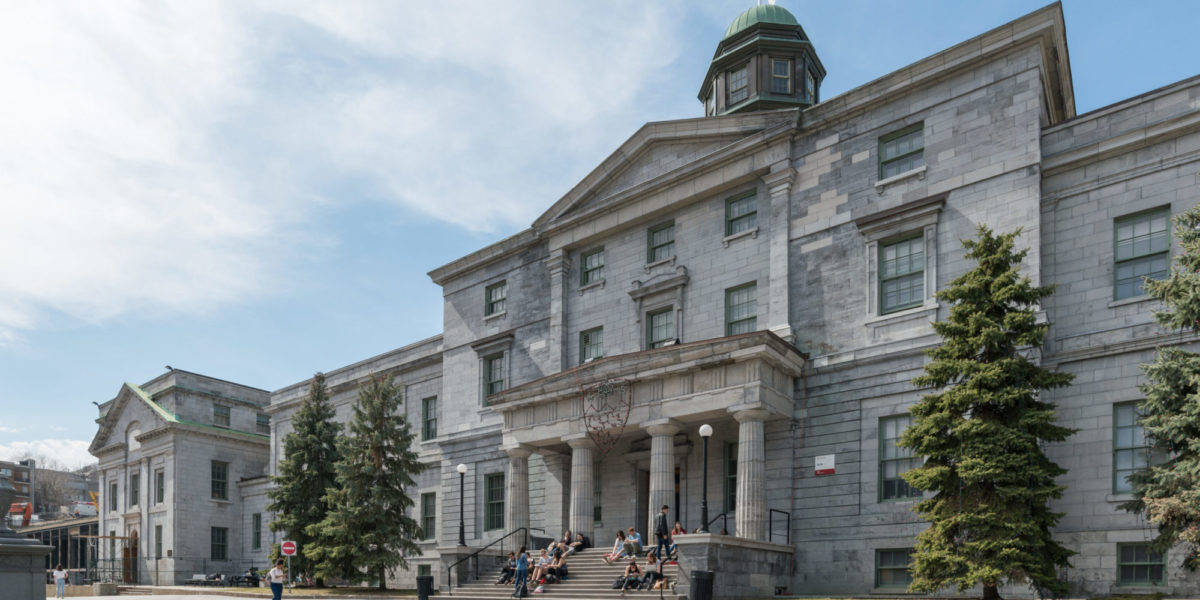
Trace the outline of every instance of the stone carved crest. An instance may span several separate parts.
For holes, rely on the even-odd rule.
[[[595,445],[598,453],[597,460],[603,460],[609,451],[614,448],[627,425],[632,403],[631,384],[628,380],[615,379],[599,383],[582,390],[583,418],[587,435]]]

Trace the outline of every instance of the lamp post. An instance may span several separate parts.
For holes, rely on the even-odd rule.
[[[707,529],[708,517],[707,491],[708,473],[708,443],[713,431],[712,427],[707,424],[703,424],[698,430],[703,442],[702,492],[701,509],[701,522],[700,526],[697,530],[698,533],[708,533]]]
[[[458,537],[458,546],[466,546],[465,539],[465,477],[468,467],[464,464],[459,464],[456,469],[460,476],[460,519]]]

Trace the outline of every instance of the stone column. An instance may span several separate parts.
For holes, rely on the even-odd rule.
[[[532,453],[530,449],[524,446],[516,446],[503,448],[509,457],[507,484],[506,513],[506,530],[511,531],[524,527],[528,528],[530,524],[529,497],[529,457]]]
[[[674,500],[674,469],[675,465],[674,448],[674,435],[681,429],[675,422],[667,420],[653,422],[644,428],[651,436],[651,455],[650,464],[648,520],[644,535],[644,545],[650,547],[655,543],[654,532],[654,521],[663,505],[671,505]]]
[[[769,413],[763,409],[741,410],[733,415],[739,423],[739,431],[736,494],[736,535],[743,538],[766,541],[766,532],[767,510],[765,492],[765,448],[764,421]]]
[[[594,510],[593,497],[594,493],[593,450],[595,446],[591,439],[583,435],[566,439],[567,443],[572,448],[569,525],[570,530],[574,533],[581,533],[594,541]],[[557,537],[562,532],[546,532]]]
[[[548,372],[555,372],[563,370],[566,363],[566,342],[565,309],[564,294],[567,288],[564,281],[570,266],[570,262],[565,250],[559,249],[552,252],[550,257],[543,261],[549,272],[550,280],[550,330],[548,338],[549,347],[549,361],[547,365]]]
[[[791,219],[790,214],[790,193],[795,171],[789,166],[787,160],[773,167],[773,172],[763,177],[769,193],[769,210],[770,218],[768,236],[769,257],[768,262],[769,290],[760,290],[758,297],[768,299],[766,324],[768,329],[790,342],[792,334],[790,325],[789,304],[789,260]]]

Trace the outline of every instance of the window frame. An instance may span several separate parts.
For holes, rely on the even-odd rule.
[[[128,498],[130,507],[140,506],[140,472],[136,472],[129,475],[129,491]]]
[[[880,180],[887,179],[925,166],[925,162],[923,157],[925,145],[923,131],[925,122],[921,121],[879,137],[878,146],[879,159],[878,164],[878,174]],[[920,147],[900,155],[894,156],[885,160],[884,153],[887,144],[919,131],[922,135]],[[909,158],[918,154],[922,156],[920,164],[891,175],[886,175],[886,166]]]
[[[603,358],[603,325],[585,330],[579,332],[579,364],[584,364],[590,360]],[[589,353],[589,348],[595,348],[595,353]]]
[[[770,77],[771,81],[770,88],[770,93],[778,95],[794,95],[793,77],[794,73],[794,59],[770,57]],[[775,67],[777,63],[784,63],[786,67],[786,76],[781,76],[775,72]],[[781,80],[785,81],[784,85],[785,91],[778,91],[775,84]]]
[[[270,416],[264,413],[256,413],[255,426],[257,434],[258,433],[266,435],[270,435],[270,422],[271,424]]]
[[[490,397],[504,391],[505,387],[505,370],[507,361],[505,351],[487,355],[482,358],[483,364],[483,381],[484,403],[487,404]],[[497,368],[495,361],[500,361]]]
[[[154,504],[162,504],[165,500],[165,470],[160,468],[154,472],[155,478],[155,489]]]
[[[885,491],[885,484],[887,480],[885,472],[885,463],[911,461],[918,463],[908,471],[920,466],[921,457],[913,455],[911,449],[904,449],[896,445],[898,449],[909,452],[908,456],[899,456],[889,458],[885,456],[885,440],[886,422],[907,419],[908,425],[905,429],[912,426],[912,418],[910,413],[897,414],[878,418],[878,449],[878,503],[909,502],[920,498],[924,495],[922,491],[910,485],[900,477],[903,486],[909,490],[909,495],[898,495],[894,497],[887,497]],[[897,473],[898,477],[908,470]],[[895,440],[900,440],[898,435]],[[898,433],[902,434],[903,430]]]
[[[485,287],[485,305],[484,316],[487,317],[506,313],[507,287],[507,280],[502,280]],[[499,290],[504,294],[500,297],[494,297],[493,292]]]
[[[109,481],[109,491],[108,508],[109,512],[116,512],[118,509],[118,483],[115,481]]]
[[[910,565],[914,548],[880,548],[875,550],[875,588],[880,589],[907,589],[908,585],[912,583],[912,575]],[[907,556],[906,566],[902,569],[900,567],[890,566],[885,567],[881,565],[882,553],[893,553],[895,552],[904,552]],[[883,570],[892,571],[899,571],[903,570],[906,573],[908,581],[904,585],[888,584],[883,584],[881,575]]]
[[[493,472],[484,475],[484,531],[502,530],[505,525],[505,472]],[[498,498],[492,496],[495,492]]]
[[[1119,292],[1120,280],[1118,276],[1119,268],[1124,265],[1149,261],[1159,257],[1165,257],[1166,261],[1165,271],[1161,271],[1165,277],[1169,276],[1171,267],[1172,223],[1171,207],[1167,205],[1144,210],[1114,218],[1112,227],[1113,231],[1113,252],[1112,257],[1113,297],[1114,301],[1145,297],[1144,284],[1155,272],[1142,276],[1141,287],[1141,293],[1122,297]],[[1166,239],[1165,249],[1140,255],[1134,255],[1124,259],[1118,259],[1119,237],[1119,228],[1124,223],[1136,222],[1142,219],[1152,220],[1161,213],[1165,213],[1166,221],[1165,233]],[[1134,284],[1136,289],[1138,276],[1134,275]]]
[[[1146,542],[1126,542],[1117,544],[1116,566],[1117,570],[1116,577],[1117,585],[1125,587],[1139,587],[1165,585],[1167,581],[1167,554],[1154,551],[1150,543]],[[1161,575],[1157,581],[1132,581],[1122,578],[1122,571],[1124,566],[1136,567],[1140,566],[1151,567],[1159,567]],[[1159,554],[1159,562],[1142,562],[1124,563],[1122,557],[1122,549],[1135,547],[1145,547],[1148,555],[1153,554]]]
[[[749,330],[739,333],[749,333],[757,330],[757,282],[754,281],[725,289],[725,336],[738,335],[734,331],[736,326],[749,322],[751,325]],[[753,304],[754,309],[750,311],[750,316],[734,320],[732,317],[732,310],[734,306],[731,302],[732,295],[746,290],[753,290],[753,297],[747,302],[737,305],[748,304]]]
[[[262,513],[252,513],[251,536],[252,534],[251,547],[252,550],[260,550],[262,546]]]
[[[757,228],[757,190],[751,190],[746,192],[727,198],[725,202],[725,236],[727,237]],[[733,208],[737,203],[749,200],[753,206],[753,210],[738,216],[733,216]],[[736,223],[749,221],[749,225],[742,229],[736,229]]]
[[[163,557],[162,549],[163,549],[162,539],[163,527],[161,524],[154,524],[154,544],[155,560],[161,560]]]
[[[723,513],[736,513],[737,497],[737,474],[738,452],[738,442],[726,441],[723,446],[722,462],[723,466],[723,494],[722,499]]]
[[[878,299],[878,315],[885,315],[918,307],[923,305],[927,296],[925,286],[925,273],[927,266],[926,255],[926,243],[924,231],[917,231],[909,234],[893,238],[882,240],[878,243],[877,271]],[[912,244],[918,242],[921,254],[920,265],[920,271],[909,271],[901,274],[885,277],[885,254],[887,249],[904,244]],[[885,292],[886,283],[909,278],[919,274],[921,292],[917,300],[904,304],[888,307],[886,303],[887,296]],[[911,264],[911,251],[908,256]]]
[[[726,84],[727,108],[733,106],[750,99],[750,63],[746,62],[737,68],[731,69],[726,72]],[[735,75],[741,74],[742,79],[742,83],[741,87],[734,88]],[[735,100],[735,94],[740,92],[745,94]]]
[[[646,349],[650,350],[663,347],[676,339],[675,333],[674,310],[673,306],[663,307],[646,312]],[[662,339],[656,339],[654,336],[655,318],[664,315],[670,328],[670,335]]]
[[[217,561],[228,561],[228,545],[229,535],[228,537],[229,527],[218,527],[212,526],[210,529],[210,560]],[[220,540],[218,543],[218,536]]]
[[[647,229],[647,264],[653,264],[669,260],[675,257],[675,221],[671,220],[651,227]],[[657,233],[670,230],[670,240],[656,244],[653,236]],[[667,256],[657,257],[656,252],[660,249],[666,249]]]
[[[437,404],[438,396],[434,396],[426,397],[422,399],[422,441],[428,441],[437,438]]]
[[[218,427],[229,428],[231,427],[231,408],[227,405],[213,403],[213,424]]]
[[[805,99],[811,104],[817,104],[817,78],[815,73],[811,69],[805,68],[805,85],[806,83]]]
[[[604,246],[580,253],[580,285],[581,287],[597,283],[604,281]],[[594,258],[598,258],[598,264],[588,267],[588,260]]]
[[[436,535],[436,492],[421,493],[420,500],[420,524],[422,536],[421,540],[428,540],[435,539]]]
[[[1112,450],[1111,457],[1112,479],[1112,494],[1129,494],[1133,492],[1131,483],[1127,489],[1121,489],[1121,472],[1127,473],[1124,478],[1148,467],[1152,464],[1151,446],[1146,440],[1143,427],[1139,421],[1142,415],[1138,407],[1138,401],[1126,401],[1112,404]],[[1135,464],[1139,449],[1143,454],[1144,466],[1124,469],[1118,469],[1118,455],[1122,452],[1132,452],[1131,464]],[[1119,440],[1120,430],[1126,427],[1131,428],[1133,439],[1137,437],[1136,431],[1141,429],[1142,445],[1119,446]],[[1119,426],[1118,411],[1128,407],[1132,408],[1134,417],[1133,424],[1128,426]]]
[[[228,501],[228,493],[229,469],[230,463],[226,461],[210,460],[210,474],[211,492],[210,499],[224,501]],[[222,477],[218,477],[218,465],[221,465],[221,473]]]

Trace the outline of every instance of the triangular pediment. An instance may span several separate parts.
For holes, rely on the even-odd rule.
[[[762,136],[764,132],[795,123],[796,110],[784,110],[730,116],[648,123],[641,128],[577,185],[533,223],[535,229],[544,230],[561,221],[598,210],[658,181],[701,167],[707,162],[716,160],[725,153],[735,151],[750,139]]]
[[[153,401],[148,393],[135,384],[125,383],[105,413],[99,420],[97,433],[89,447],[89,452],[93,453],[110,445],[123,441],[124,431],[119,425],[135,420],[142,424],[144,432],[176,421],[176,418]]]

